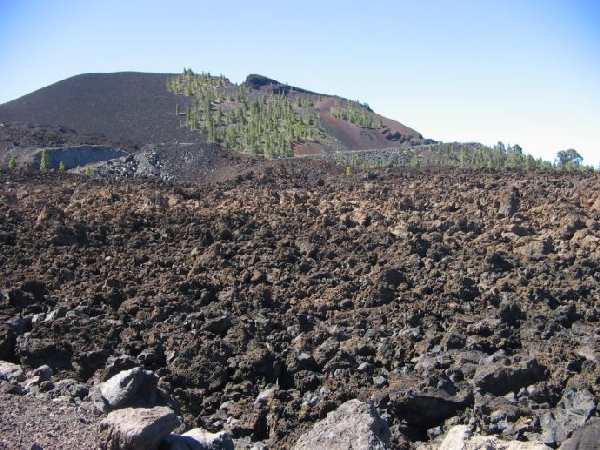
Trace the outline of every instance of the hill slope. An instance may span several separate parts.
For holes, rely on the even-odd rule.
[[[180,112],[190,105],[194,98],[183,95],[177,95],[167,90],[167,80],[173,75],[148,73],[123,72],[121,73],[87,74],[78,75],[43,88],[10,102],[0,105],[0,122],[21,122],[72,128],[80,133],[105,135],[109,141],[139,145],[172,141],[189,142],[205,142],[205,133],[179,128],[180,121],[176,114],[176,103]],[[324,141],[328,144],[335,143],[335,149],[347,150],[390,147],[405,142],[421,141],[422,137],[419,133],[397,122],[376,115],[380,120],[381,126],[377,129],[363,127],[331,115],[331,106],[344,99],[333,96],[319,96],[321,100],[309,108],[320,117],[324,139],[315,143],[302,143],[293,147],[296,153],[318,153],[324,150]],[[318,95],[300,88],[289,86],[259,75],[250,75],[242,85],[248,92],[257,94],[269,92],[295,98]]]
[[[184,130],[178,129],[175,111],[175,96],[166,90],[165,84],[169,74],[159,74],[124,72],[105,74],[85,74],[72,77],[43,88],[10,102],[0,105],[0,122],[28,122],[51,126],[65,126],[82,133],[102,134],[114,141],[132,142],[139,144],[195,139],[194,135]]]

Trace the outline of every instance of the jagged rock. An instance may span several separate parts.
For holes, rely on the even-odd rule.
[[[40,381],[49,381],[53,374],[53,370],[47,365],[42,365],[32,371],[32,375],[38,377],[39,377]]]
[[[231,318],[227,315],[223,315],[218,317],[207,320],[205,324],[205,328],[209,331],[218,335],[224,335],[231,326]]]
[[[23,283],[20,288],[12,289],[8,291],[5,295],[8,299],[8,303],[15,308],[19,310],[25,309],[39,302],[43,301],[44,296],[47,292],[46,286],[43,281],[33,280],[28,280]]]
[[[26,393],[25,389],[21,386],[18,384],[13,383],[3,380],[0,379],[0,394],[23,395]]]
[[[317,365],[321,368],[330,361],[339,350],[340,345],[338,341],[332,338],[330,338],[325,341],[318,347],[317,347],[313,353],[313,356]]]
[[[527,360],[507,365],[505,361],[500,361],[495,363],[482,365],[478,368],[473,379],[473,385],[483,393],[490,393],[496,395],[503,395],[511,391],[517,392],[520,388],[545,379],[547,376],[547,369],[538,362],[536,358],[532,358]]]
[[[542,240],[533,240],[518,248],[514,250],[522,256],[530,259],[536,261],[543,259],[547,255],[554,251],[554,247],[552,243],[549,239],[544,239]]]
[[[266,405],[267,406],[272,402],[277,392],[276,388],[270,388],[264,390],[260,392],[254,401],[254,406],[258,408]]]
[[[156,407],[151,409],[139,408],[126,408],[111,412],[100,424],[100,429],[103,439],[99,446],[103,450],[154,450],[158,448],[159,443],[173,431],[180,423],[176,415],[169,407]]]
[[[24,380],[24,373],[20,366],[16,364],[9,362],[4,361],[0,361],[0,380],[3,380],[11,382],[16,382]]]
[[[466,338],[464,335],[457,333],[449,333],[442,339],[442,345],[445,350],[460,349],[464,348],[466,342]]]
[[[158,379],[153,372],[138,368],[123,371],[101,384],[98,388],[102,399],[110,409],[139,404],[148,405],[152,405],[156,399],[156,386]]]
[[[408,424],[425,430],[441,424],[446,419],[454,416],[461,410],[472,404],[473,397],[471,392],[465,392],[452,395],[442,390],[432,389],[417,390],[409,389],[389,392],[389,402],[391,410],[398,417],[407,422]]]
[[[600,443],[600,418],[596,417],[592,417],[585,426],[575,431],[572,436],[568,439],[560,446],[560,450],[598,450]]]
[[[134,368],[139,365],[136,359],[129,355],[119,355],[117,356],[112,356],[107,359],[106,364],[101,376],[102,381],[106,381],[115,375],[123,371]]]
[[[16,352],[21,364],[25,367],[37,367],[46,364],[54,369],[67,369],[72,367],[72,351],[66,343],[53,339],[37,337],[28,332],[23,335],[17,337]]]
[[[296,356],[296,361],[299,367],[308,370],[313,370],[317,368],[316,362],[315,361],[312,355],[306,352],[302,352],[297,355]]]
[[[520,207],[520,194],[517,188],[512,188],[510,192],[502,199],[498,212],[502,215],[508,217],[512,216],[519,211]]]
[[[67,308],[62,307],[58,307],[53,310],[46,315],[44,319],[44,322],[52,322],[60,318],[65,316],[68,311]]]
[[[93,375],[95,371],[101,368],[106,357],[106,352],[99,349],[93,349],[95,350],[83,351],[74,356],[72,360],[72,366],[77,372],[79,379],[88,379]]]
[[[14,357],[14,350],[16,341],[16,337],[14,331],[11,326],[6,323],[0,323],[0,360],[11,359]]]
[[[596,409],[596,404],[594,400],[594,396],[587,390],[583,389],[582,390],[568,389],[563,395],[556,408],[553,413],[548,413],[543,416],[540,421],[543,431],[542,440],[548,444],[553,444],[562,442],[575,430],[583,426]]]
[[[67,397],[67,398],[83,400],[89,393],[89,388],[87,384],[79,382],[73,379],[63,379],[53,383],[53,388],[48,394],[49,398]]]
[[[390,432],[387,424],[379,415],[376,409],[370,404],[355,400],[350,400],[328,414],[326,418],[315,424],[311,430],[301,436],[292,449],[297,450],[346,450],[350,448],[357,450],[385,450],[390,448]]]
[[[181,435],[172,434],[163,440],[163,444],[160,450],[234,450],[234,443],[228,432],[211,433],[200,428],[196,428],[188,431]]]
[[[500,304],[498,314],[500,321],[509,325],[512,326],[516,325],[519,321],[525,319],[526,317],[522,311],[518,303],[505,301]]]
[[[491,270],[495,272],[504,272],[510,270],[514,267],[511,261],[507,257],[506,255],[500,252],[493,252],[486,257],[486,262]]]

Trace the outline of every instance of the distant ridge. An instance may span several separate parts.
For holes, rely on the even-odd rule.
[[[167,79],[174,74],[158,73],[120,72],[116,73],[93,73],[77,75],[40,89],[15,100],[0,105],[0,122],[32,123],[40,126],[67,127],[83,134],[103,135],[108,141],[137,146],[175,141],[203,143],[206,139],[201,133],[179,128],[179,120],[176,114],[176,104],[183,107],[191,99],[169,92],[166,87]],[[329,109],[339,97],[323,96],[323,100],[314,109],[321,117],[321,125],[326,133],[338,143],[340,150],[376,148],[385,148],[402,143],[418,142],[423,138],[418,132],[398,122],[379,116],[385,128],[379,130],[363,128],[331,116]],[[261,75],[251,74],[243,84],[248,88],[259,91],[267,90],[279,94],[309,95],[313,93],[298,87],[292,87]],[[298,146],[298,153],[313,153],[322,151],[322,145]]]

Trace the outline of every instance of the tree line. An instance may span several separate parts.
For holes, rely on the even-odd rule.
[[[191,105],[185,108],[176,105],[176,113],[180,119],[180,126],[203,133],[208,143],[219,143],[227,148],[268,158],[293,156],[293,145],[305,142],[315,142],[324,137],[320,124],[320,118],[317,112],[313,110],[314,100],[300,95],[295,99],[282,93],[251,92],[243,85],[235,85],[222,76],[214,76],[208,73],[196,74],[188,68],[182,74],[169,78],[167,82],[167,89],[176,94],[191,98]]]
[[[593,167],[583,165],[583,159],[576,150],[572,149],[558,151],[554,162],[544,160],[525,153],[519,145],[510,146],[500,142],[492,147],[476,143],[437,143],[410,148],[408,147],[381,151],[349,152],[345,153],[337,152],[333,155],[333,159],[350,173],[354,170],[390,167],[404,167],[416,169],[437,168],[478,169],[501,170],[567,170],[594,171]]]
[[[336,118],[347,121],[361,127],[375,129],[383,127],[383,122],[377,115],[372,112],[368,106],[357,101],[341,100],[340,104],[331,108],[330,113]]]

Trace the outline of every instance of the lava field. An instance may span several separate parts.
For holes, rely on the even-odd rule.
[[[342,403],[354,399],[371,402],[390,428],[390,448],[409,449],[436,439],[452,426],[468,425],[479,434],[513,440],[542,442],[555,448],[595,416],[600,396],[600,176],[594,174],[550,172],[432,171],[419,173],[392,169],[346,176],[341,170],[308,161],[292,161],[243,173],[230,180],[202,185],[161,183],[152,181],[108,181],[70,175],[21,176],[0,174],[0,360],[17,363],[27,371],[48,364],[54,377],[35,394],[51,398],[63,379],[73,381],[69,394],[78,405],[93,404],[92,387],[123,370],[139,366],[156,373],[161,399],[182,418],[184,426],[229,432],[239,448],[293,448],[300,437]]]

